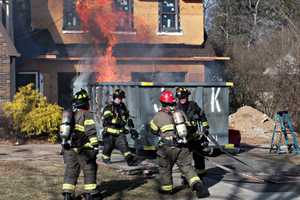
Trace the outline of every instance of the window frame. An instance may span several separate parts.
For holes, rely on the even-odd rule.
[[[118,34],[127,33],[135,33],[134,26],[134,0],[126,0],[128,1],[129,9],[128,16],[129,14],[129,23],[130,21],[128,28],[129,26],[128,30],[127,30],[118,29],[114,32]],[[117,1],[119,0],[114,0],[114,9],[117,9],[117,6],[116,1]],[[128,12],[122,11],[126,13]]]
[[[182,33],[181,27],[180,24],[180,9],[179,0],[174,0],[175,4],[175,27],[165,28],[163,26],[163,17],[161,17],[165,14],[173,14],[171,13],[163,12],[163,2],[168,0],[161,0],[159,3],[159,11],[158,15],[159,19],[158,30],[158,35],[168,34],[173,35],[181,35]]]
[[[43,96],[44,92],[44,78],[43,74],[37,71],[29,71],[27,72],[18,72],[17,71],[16,76],[21,75],[34,75],[35,77],[35,82],[34,84],[36,88],[35,89],[39,91]],[[16,85],[16,91],[18,90],[17,86],[17,82]]]
[[[80,19],[76,11],[76,0],[64,0],[63,3],[63,22],[62,29],[63,33],[82,33],[87,32],[83,30]],[[76,20],[75,24],[76,23],[78,23],[78,25],[74,25],[70,26],[66,25],[70,22],[69,17],[73,19],[71,20]],[[72,3],[72,8],[69,8],[69,7]],[[70,15],[70,16],[67,15],[71,14]],[[70,23],[74,23],[74,21],[73,22]]]

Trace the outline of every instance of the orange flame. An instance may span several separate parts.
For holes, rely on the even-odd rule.
[[[116,63],[116,59],[113,55],[113,47],[116,45],[117,41],[116,35],[112,33],[117,30],[118,24],[120,19],[125,17],[125,13],[118,11],[113,9],[113,0],[77,0],[76,5],[76,9],[79,16],[81,20],[82,24],[84,30],[88,31],[92,38],[93,43],[97,46],[102,43],[106,43],[106,48],[104,52],[98,59],[96,65],[97,71],[101,71],[98,73],[97,80],[99,82],[109,82],[118,81],[120,76],[118,72]]]

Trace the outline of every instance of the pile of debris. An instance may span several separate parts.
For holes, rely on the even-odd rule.
[[[245,106],[240,108],[237,112],[229,116],[229,129],[233,129],[239,131],[241,135],[241,143],[243,143],[251,145],[261,145],[270,144],[273,132],[274,126],[274,121],[265,114],[249,106]]]

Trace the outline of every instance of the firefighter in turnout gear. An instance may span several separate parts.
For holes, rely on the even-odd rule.
[[[172,169],[175,163],[179,168],[180,170],[187,179],[192,190],[196,192],[198,198],[201,198],[209,196],[209,192],[200,179],[197,175],[192,166],[192,155],[185,143],[179,143],[180,140],[177,127],[175,121],[175,117],[174,117],[176,101],[171,91],[166,90],[161,93],[160,100],[162,107],[161,109],[154,117],[150,122],[150,128],[152,133],[159,136],[159,140],[157,150],[159,169],[161,186],[159,191],[162,193],[172,194],[173,189],[172,176]],[[183,116],[185,114],[181,112]]]
[[[70,123],[62,125],[61,129],[65,130],[69,130],[69,137],[66,137],[68,132],[61,133],[62,139],[69,142],[62,142],[63,150],[63,155],[65,167],[64,179],[63,188],[63,192],[64,200],[75,200],[75,189],[77,182],[81,169],[83,170],[84,178],[84,187],[85,193],[84,195],[86,200],[98,200],[102,199],[99,192],[97,191],[96,178],[97,171],[96,156],[98,152],[98,141],[96,133],[95,123],[93,119],[93,114],[89,110],[89,98],[87,92],[82,89],[74,95],[73,100],[73,110],[71,113],[71,119],[67,120]],[[70,127],[67,129],[62,128],[62,127],[66,126]]]
[[[121,151],[125,158],[127,162],[128,166],[137,166],[137,159],[135,155],[130,152],[126,138],[126,134],[130,132],[126,128],[126,124],[130,128],[134,127],[133,121],[129,117],[129,112],[126,106],[123,102],[125,98],[125,92],[120,89],[116,89],[113,93],[113,102],[107,105],[104,109],[102,114],[103,118],[103,128],[104,126],[103,135],[103,142],[104,146],[102,154],[102,161],[110,165],[111,154],[115,147],[116,148]]]
[[[202,178],[206,174],[205,167],[205,158],[202,156],[205,155],[205,151],[208,147],[208,141],[206,137],[202,135],[202,138],[198,131],[198,122],[202,126],[203,134],[209,134],[209,128],[207,119],[203,110],[199,107],[197,103],[193,101],[189,101],[189,96],[191,93],[187,88],[181,87],[176,88],[176,97],[178,100],[177,104],[176,109],[183,111],[186,115],[188,119],[188,147],[193,153],[194,166],[199,177]]]

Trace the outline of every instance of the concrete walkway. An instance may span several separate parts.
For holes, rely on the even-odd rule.
[[[232,199],[262,200],[266,199],[271,200],[285,199],[294,200],[300,200],[300,155],[269,155],[267,148],[254,148],[237,156],[238,158],[254,168],[250,170],[236,161],[224,155],[208,158],[212,161],[244,174],[252,175],[251,170],[252,170],[261,178],[265,179],[267,181],[278,181],[278,183],[273,183],[250,179],[229,173],[217,167],[211,162],[207,161],[207,168],[208,174],[204,179],[205,183],[209,188],[211,195],[208,199],[214,200],[223,199],[233,200]],[[128,167],[123,157],[119,152],[115,151],[112,156],[112,163],[110,166],[122,172],[127,172],[137,170],[139,167]],[[181,187],[181,180],[179,171],[175,166],[174,168],[173,179],[175,187]],[[148,161],[141,163],[143,169],[155,165],[155,160]],[[172,199],[172,195],[171,197],[167,197],[164,199]],[[105,164],[99,161],[99,164]],[[192,199],[190,198],[182,198],[185,199]]]

